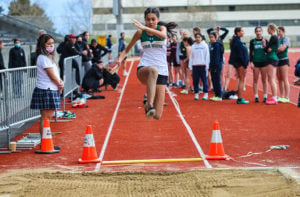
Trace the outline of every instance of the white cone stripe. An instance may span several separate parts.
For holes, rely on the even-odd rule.
[[[85,137],[84,143],[84,147],[95,147],[95,142],[93,136],[93,134],[86,134]]]
[[[222,143],[222,136],[221,138],[220,130],[213,130],[212,136],[211,143]]]
[[[47,128],[43,128],[43,132],[42,139],[52,139],[52,136],[51,131],[49,127],[45,127]]]

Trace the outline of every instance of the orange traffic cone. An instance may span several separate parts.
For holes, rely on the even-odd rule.
[[[55,150],[54,147],[52,139],[52,136],[50,127],[50,123],[48,118],[45,118],[44,121],[43,131],[42,135],[41,144],[41,148],[40,150],[36,150],[35,153],[45,154],[49,154],[56,153],[60,152],[60,150]]]
[[[97,155],[96,150],[94,139],[92,131],[91,125],[88,125],[86,129],[86,133],[85,137],[83,150],[82,157],[82,158],[77,161],[80,163],[96,163],[100,162],[100,160]]]
[[[209,153],[206,157],[206,159],[217,159],[215,160],[222,159],[226,159],[230,157],[224,153],[223,143],[222,140],[219,124],[219,122],[215,121],[213,125],[213,131],[210,146]]]

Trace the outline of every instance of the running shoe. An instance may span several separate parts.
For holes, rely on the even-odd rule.
[[[208,100],[208,96],[206,95],[202,97],[202,100]]]
[[[199,100],[199,94],[195,94],[194,96],[194,100]]]
[[[174,88],[178,88],[178,87],[177,83],[173,83],[172,86]]]
[[[76,118],[76,117],[75,113],[73,113],[69,111],[65,111],[63,117],[64,118],[68,118],[66,119],[71,118]]]
[[[184,89],[185,90],[180,91],[181,94],[188,94],[188,90]]]
[[[259,103],[259,98],[257,96],[255,99],[255,103]]]
[[[289,103],[290,101],[290,99],[288,98],[283,98],[282,102],[283,100],[283,103]]]
[[[214,101],[219,102],[217,101],[222,101],[222,98],[215,96],[216,97],[211,97],[210,100],[212,101]]]
[[[155,114],[156,112],[154,107],[151,107],[147,109],[146,112],[146,118],[149,119],[151,119],[154,115],[155,117]]]
[[[143,102],[144,106],[147,102],[147,94],[144,94],[144,98]]]
[[[284,103],[285,102],[285,98],[281,97],[278,97],[277,101],[280,103]]]
[[[266,96],[263,100],[263,101],[265,104],[267,100]]]
[[[249,101],[247,101],[243,98],[237,100],[237,104],[249,104]]]
[[[229,99],[234,100],[238,99],[238,96],[236,95],[231,95],[230,94]]]
[[[186,85],[181,85],[181,89],[185,89],[186,87]]]
[[[278,103],[279,102],[274,99],[272,97],[270,100],[269,98],[266,102],[267,105],[277,105]]]

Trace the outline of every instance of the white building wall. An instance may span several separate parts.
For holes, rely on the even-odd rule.
[[[269,5],[276,4],[299,4],[299,0],[122,0],[122,3],[123,7],[165,7],[172,6],[203,5],[205,6],[210,5],[243,5],[258,5],[271,4]],[[91,0],[92,6],[94,8],[111,8],[113,4],[113,0]]]
[[[294,42],[298,42],[298,47],[300,44],[300,10],[259,10],[257,11],[223,11],[215,12],[179,13],[161,13],[161,20],[165,21],[184,22],[194,22],[205,21],[209,18],[212,22],[211,26],[218,25],[218,21],[237,21],[237,25],[241,21],[259,21],[263,20],[267,21],[278,20],[294,20],[297,25],[293,26],[287,26],[283,24],[278,25],[284,25],[286,29],[286,33]],[[260,0],[256,1],[242,0],[122,0],[123,7],[160,7],[181,6],[202,5],[206,6],[211,5],[215,6],[244,5],[262,5],[285,4],[299,4],[300,0]],[[116,24],[116,17],[112,14],[105,14],[101,15],[92,15],[92,24],[103,24],[107,30],[108,24]],[[112,8],[112,0],[91,0],[92,8]],[[123,14],[123,22],[129,24],[133,18],[144,23],[144,18],[143,13],[139,13],[135,14]],[[254,37],[254,27],[245,27],[245,39],[246,41],[253,37]],[[106,31],[100,31],[94,30],[92,34],[98,35],[115,34],[114,30]],[[125,30],[127,36],[130,37],[135,33],[136,29]],[[225,41],[233,34],[233,27],[229,28],[230,32],[229,35]],[[266,27],[263,27],[265,36],[268,37]],[[192,27],[186,30],[191,32]],[[204,28],[208,27],[199,27]]]

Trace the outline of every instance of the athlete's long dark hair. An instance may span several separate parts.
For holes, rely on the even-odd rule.
[[[177,32],[172,29],[175,29],[178,25],[176,23],[172,22],[167,23],[162,21],[159,21],[158,24],[159,25],[165,26],[167,30],[167,34],[169,38],[170,38],[177,33]],[[154,8],[150,7],[146,9],[144,13],[144,17],[145,19],[147,15],[151,13],[155,14],[158,17],[156,18],[160,18],[160,12],[158,8]]]

